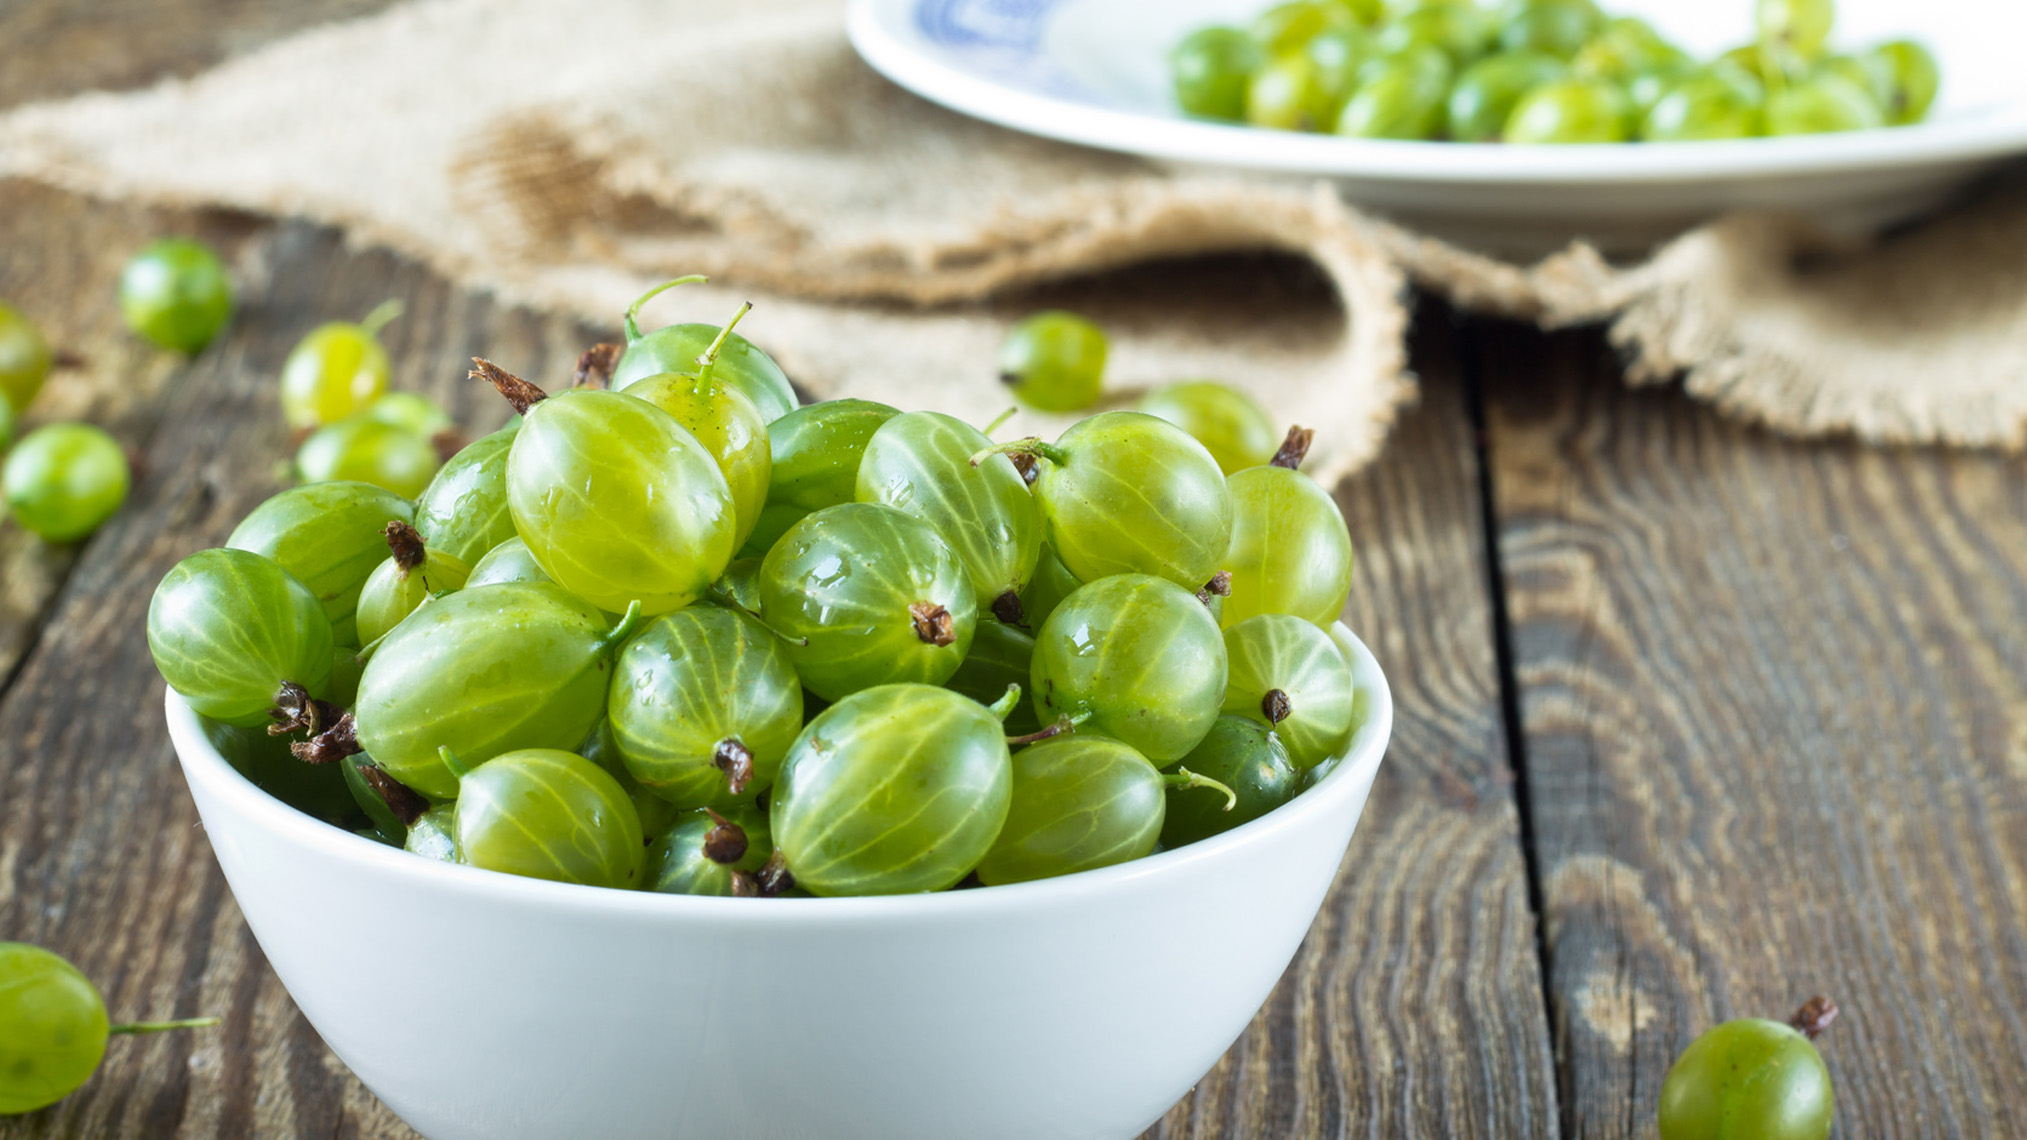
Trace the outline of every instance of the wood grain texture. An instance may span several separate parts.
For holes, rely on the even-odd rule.
[[[1473,349],[1491,392],[1491,451],[1524,743],[1525,778],[1542,882],[1568,1134],[1580,1137],[1651,1137],[1659,1087],[1674,1056],[1708,1025],[1733,1016],[1783,1016],[1816,991],[1835,997],[1846,1013],[1823,1043],[1838,1095],[1837,1135],[1848,1137],[2027,1136],[2027,639],[2027,462],[1978,455],[1797,444],[1724,421],[1673,392],[1628,393],[1593,335],[1542,336],[1509,328],[1491,331]]]
[[[1337,883],[1291,969],[1260,1016],[1215,1070],[1149,1136],[1158,1140],[1289,1140],[1316,1137],[1553,1137],[1558,1131],[1554,1079],[1515,803],[1502,726],[1473,439],[1444,318],[1425,319],[1414,362],[1424,381],[1423,400],[1394,431],[1386,458],[1338,489],[1359,561],[1345,621],[1369,644],[1388,676],[1398,710],[1393,741]]]

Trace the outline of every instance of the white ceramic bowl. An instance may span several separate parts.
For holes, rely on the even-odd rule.
[[[1129,1140],[1163,1114],[1230,1046],[1282,976],[1335,877],[1388,741],[1393,711],[1386,682],[1369,650],[1340,625],[1333,633],[1352,661],[1360,723],[1343,757],[1291,804],[1216,838],[1121,866],[1048,881],[935,895],[886,898],[750,900],[668,896],[548,883],[433,862],[364,840],[295,812],[245,781],[207,742],[197,717],[172,692],[166,704],[170,734],[217,858],[264,953],[311,1023],[365,1084],[429,1140]]]
[[[1639,248],[1722,211],[1742,207],[1797,210],[1832,228],[1861,231],[1929,207],[2004,156],[2027,152],[2027,89],[2016,53],[2027,36],[2027,4],[2007,0],[1840,0],[1836,45],[1855,47],[1897,36],[1918,36],[1936,52],[1944,74],[1940,99],[1927,122],[1910,127],[1798,138],[1603,146],[1511,146],[1362,140],[1225,125],[1186,118],[1173,106],[1166,53],[1188,30],[1213,22],[1243,24],[1273,0],[853,0],[848,29],[859,54],[890,79],[933,101],[1016,130],[1182,164],[1335,179],[1349,201],[1468,245],[1514,255],[1542,253],[1581,235],[1618,250]],[[1688,49],[1707,57],[1750,38],[1753,0],[1604,0],[1607,10],[1646,17]]]

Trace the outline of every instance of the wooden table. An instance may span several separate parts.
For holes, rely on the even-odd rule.
[[[1379,464],[1338,489],[1361,558],[1348,616],[1389,670],[1400,710],[1394,742],[1336,889],[1282,985],[1226,1059],[1150,1134],[1159,1137],[1650,1137],[1658,1087],[1675,1053],[1716,1019],[1784,1013],[1814,991],[1834,995],[1846,1013],[1826,1042],[1842,1136],[2027,1136],[2027,461],[1989,456],[1787,442],[1722,419],[1671,391],[1628,392],[1600,336],[1461,321],[1431,302],[1419,317],[1414,356],[1424,390]],[[274,486],[286,443],[275,404],[280,360],[308,327],[401,296],[409,313],[387,333],[398,385],[443,398],[474,426],[498,412],[461,377],[474,351],[552,375],[603,330],[498,307],[387,254],[347,252],[331,231],[228,215],[151,212],[0,182],[0,291],[86,360],[50,383],[36,414],[100,421],[136,449],[143,474],[127,509],[81,549],[55,549],[0,526],[0,936],[55,947],[101,982],[116,1016],[223,1014],[220,1030],[117,1042],[97,1079],[53,1110],[0,1122],[0,1138],[412,1137],[325,1049],[266,966],[219,873],[169,752],[142,629],[152,585],[180,555],[214,544]],[[182,73],[326,15],[377,8],[375,0],[287,6],[157,0],[17,0],[0,11],[0,105]],[[148,237],[193,232],[221,247],[252,286],[228,337],[187,365],[144,348],[121,330],[111,293],[118,264]],[[1300,266],[1234,261],[1119,276],[1087,288],[1157,289],[1178,274],[1279,282],[1292,304],[1330,304]]]

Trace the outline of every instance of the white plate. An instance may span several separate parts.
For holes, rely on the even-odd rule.
[[[1210,22],[1242,23],[1270,0],[853,0],[848,30],[860,55],[890,79],[934,102],[1020,131],[1179,164],[1336,179],[1349,201],[1453,239],[1503,253],[1539,253],[1582,235],[1619,251],[1643,246],[1729,208],[1792,208],[1838,229],[1865,229],[1927,209],[2000,158],[2027,151],[2027,71],[2018,46],[2027,41],[2027,4],[2017,0],[1840,0],[1836,45],[1853,47],[1904,34],[1920,38],[1936,52],[1943,71],[1943,92],[1928,121],[1917,126],[1822,136],[1699,143],[1537,147],[1360,140],[1232,126],[1186,118],[1174,107],[1167,85],[1166,52],[1187,31]],[[1609,11],[1641,15],[1698,55],[1712,55],[1747,38],[1752,0],[1606,0]]]

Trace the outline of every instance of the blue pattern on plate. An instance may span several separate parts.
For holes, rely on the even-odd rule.
[[[916,28],[931,47],[962,62],[963,70],[1038,94],[1088,101],[1091,95],[1070,79],[1044,51],[1043,37],[1049,19],[1065,0],[921,0],[913,10]]]

